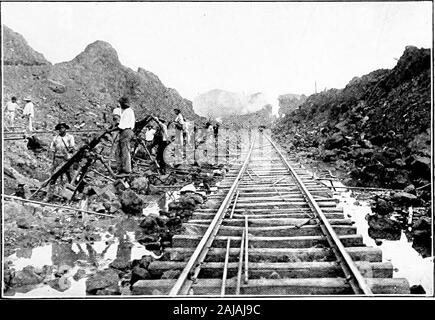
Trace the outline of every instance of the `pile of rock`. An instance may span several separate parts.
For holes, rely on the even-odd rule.
[[[369,226],[369,235],[374,239],[381,241],[378,239],[399,240],[403,229],[408,237],[414,240],[414,244],[423,247],[430,248],[431,236],[431,213],[430,206],[421,198],[416,195],[420,192],[412,185],[405,188],[404,192],[392,192],[386,193],[381,196],[376,196],[372,205],[372,214],[366,216]]]
[[[302,151],[304,156],[329,162],[350,174],[350,178],[345,183],[354,186],[378,186],[390,188],[403,188],[410,184],[420,187],[430,182],[430,61],[430,50],[407,47],[393,70],[378,70],[362,77],[353,79],[343,90],[333,89],[310,96],[298,109],[278,122],[273,130],[275,138],[288,150]]]

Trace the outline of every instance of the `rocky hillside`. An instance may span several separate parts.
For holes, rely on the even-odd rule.
[[[52,65],[45,58],[41,53],[37,52],[30,47],[25,39],[19,34],[15,32],[8,27],[3,24],[3,46],[4,44],[3,63],[5,65],[22,65],[31,66]]]
[[[42,55],[31,48],[23,37],[6,26],[3,26],[3,46],[5,63],[3,67],[4,95],[4,104],[12,96],[16,96],[22,112],[24,105],[23,99],[28,95],[32,96],[35,107],[35,128],[53,130],[56,123],[63,121],[84,129],[91,129],[105,126],[104,115],[111,113],[119,98],[124,95],[129,96],[138,119],[152,113],[166,119],[174,119],[173,107],[181,109],[188,120],[204,120],[193,112],[192,103],[179,95],[176,90],[164,86],[157,76],[141,68],[136,72],[122,65],[114,48],[106,42],[97,41],[87,46],[84,51],[70,61],[52,65]],[[14,189],[19,182],[32,186],[38,185],[36,179],[41,181],[47,178],[50,168],[46,163],[51,163],[46,152],[34,153],[27,150],[25,141],[6,141],[4,147],[5,188],[9,191]],[[49,134],[38,135],[46,149],[52,138]],[[87,137],[77,136],[76,140],[79,144]],[[18,115],[18,126],[22,120]]]
[[[32,49],[21,35],[4,26],[3,32],[5,65],[4,66],[4,97],[7,101],[12,95],[17,96],[21,105],[23,97],[29,94],[33,97],[37,112],[36,117],[37,127],[51,127],[61,119],[73,124],[86,123],[85,128],[94,128],[103,124],[104,112],[109,113],[121,96],[126,95],[130,98],[138,118],[150,113],[169,119],[174,117],[172,109],[177,108],[181,109],[188,120],[196,120],[200,118],[193,112],[192,103],[179,95],[176,90],[164,86],[157,76],[141,68],[136,72],[122,65],[114,48],[108,43],[101,41],[96,41],[86,47],[84,51],[70,61],[52,65],[39,53]]]
[[[267,100],[261,92],[246,95],[242,93],[231,92],[219,89],[215,89],[204,93],[196,97],[193,102],[195,112],[205,117],[212,119],[227,117],[235,115],[242,115],[258,111],[268,104]]]
[[[278,112],[279,116],[286,115],[299,108],[299,106],[303,104],[307,98],[305,95],[291,94],[283,94],[278,97],[279,104],[279,108]]]
[[[274,129],[275,138],[290,150],[303,151],[306,156],[332,163],[333,165],[350,173],[346,185],[377,186],[396,188],[403,188],[413,183],[417,187],[430,183],[430,140],[431,96],[430,50],[408,46],[395,67],[391,70],[378,70],[358,78],[353,78],[344,89],[333,89],[317,94],[309,96],[299,109],[287,115],[278,122]]]

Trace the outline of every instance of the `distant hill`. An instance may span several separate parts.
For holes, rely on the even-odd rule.
[[[7,26],[3,25],[3,65],[21,65],[32,66],[51,65],[51,63],[45,59],[45,57],[40,53],[31,48],[26,41],[23,36],[15,32]]]
[[[304,103],[307,98],[305,95],[293,94],[283,94],[278,97],[279,103],[279,108],[278,112],[279,116],[283,115],[288,114],[297,109],[298,109],[298,107]]]
[[[18,97],[19,103],[23,105],[22,99],[29,94],[33,97],[36,108],[36,119],[37,127],[46,126],[50,128],[60,120],[66,121],[72,124],[85,122],[85,128],[94,128],[102,125],[104,118],[104,113],[110,113],[120,97],[124,95],[129,97],[138,118],[151,113],[167,119],[174,118],[173,108],[180,108],[188,120],[197,120],[201,118],[194,113],[191,101],[180,96],[176,90],[165,87],[156,75],[141,68],[136,72],[121,64],[116,51],[109,43],[102,41],[96,41],[90,44],[77,56],[73,60],[52,65],[42,54],[35,51],[29,46],[23,37],[6,26],[3,26],[4,60],[4,97],[7,101],[13,95]]]

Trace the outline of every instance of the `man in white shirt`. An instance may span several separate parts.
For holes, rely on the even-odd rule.
[[[117,127],[119,123],[122,111],[118,103],[118,105],[117,107],[113,109],[112,116],[112,123],[110,128],[112,129]],[[116,148],[118,143],[119,137],[119,132],[114,132],[111,134],[112,138],[112,146],[111,153],[116,155]]]
[[[154,139],[156,131],[153,126],[149,124],[149,125],[146,126],[145,136],[145,140],[146,146],[150,154],[152,154],[152,150],[155,144],[154,141]]]
[[[134,112],[129,103],[129,99],[126,97],[122,97],[119,101],[122,110],[119,123],[117,127],[111,130],[112,131],[118,130],[120,131],[116,149],[115,152],[115,156],[117,160],[118,166],[118,174],[131,174],[131,149],[130,142],[134,135],[133,129],[136,121]]]
[[[183,133],[185,130],[185,121],[180,109],[176,108],[174,111],[176,115],[176,117],[174,121],[175,129],[175,142],[176,146],[175,149],[175,153],[176,157],[181,159],[182,155],[183,141]]]
[[[23,117],[27,119],[29,131],[32,131],[33,129],[32,124],[34,116],[34,106],[32,102],[30,101],[32,100],[31,97],[28,97],[23,100],[27,102],[24,108],[23,113]]]
[[[12,101],[7,102],[5,107],[4,109],[4,113],[6,121],[6,126],[14,127],[15,113],[19,106],[18,105],[16,102],[16,97],[12,97],[11,100]]]
[[[112,116],[113,114],[113,122],[117,125],[119,123],[122,111],[122,110],[118,105],[113,111]]]

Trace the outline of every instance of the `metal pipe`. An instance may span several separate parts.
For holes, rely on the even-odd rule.
[[[320,226],[327,240],[338,260],[352,288],[356,294],[363,294],[371,296],[373,293],[356,266],[327,219],[313,197],[294,170],[277,147],[270,138],[266,136],[268,140],[275,149],[286,166],[293,176],[307,200],[309,204],[318,217],[321,223]]]
[[[231,240],[229,237],[227,240],[226,254],[225,257],[224,265],[222,282],[221,291],[221,296],[225,296],[226,281],[227,277],[228,265],[230,249],[230,244]]]
[[[235,209],[239,195],[239,190],[238,190],[235,197],[232,209],[230,215],[230,217],[228,218],[232,219]]]
[[[212,221],[194,252],[181,273],[175,284],[171,289],[169,293],[170,296],[174,296],[180,294],[181,291],[187,292],[193,283],[193,280],[187,280],[193,269],[196,268],[193,278],[195,280],[195,274],[199,273],[200,266],[206,255],[215,237],[229,205],[234,193],[236,190],[240,180],[244,173],[248,165],[254,144],[254,140],[252,140],[249,151],[237,177],[236,178]]]
[[[15,200],[19,200],[19,201],[37,204],[43,206],[49,206],[67,210],[78,211],[76,212],[81,212],[98,215],[112,218],[115,216],[100,213],[92,211],[84,210],[83,209],[70,207],[53,204],[38,201],[21,198],[19,197],[2,194],[3,198]]]

